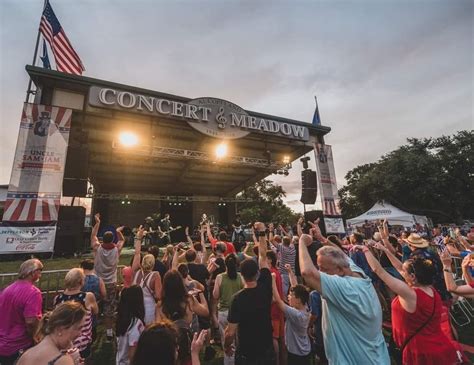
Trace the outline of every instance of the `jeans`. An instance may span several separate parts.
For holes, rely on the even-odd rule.
[[[227,320],[228,310],[224,310],[222,311],[218,311],[218,322],[222,345],[224,347],[225,338],[224,337],[224,332],[228,322]],[[224,351],[224,365],[233,365],[235,361],[234,356],[235,355],[228,356]],[[232,344],[235,346],[235,343]]]

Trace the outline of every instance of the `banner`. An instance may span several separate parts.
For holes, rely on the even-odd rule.
[[[324,217],[324,220],[326,232],[327,233],[335,234],[334,233],[340,234],[344,234],[346,233],[343,220],[342,218],[330,218]]]
[[[72,110],[64,108],[25,103],[23,109],[15,154],[7,197],[4,209],[3,222],[0,228],[0,253],[29,252],[53,252],[64,172],[71,122]]]
[[[318,176],[318,185],[322,206],[323,214],[330,216],[340,216],[341,214],[339,207],[339,199],[336,180],[332,150],[330,145],[315,143],[314,147],[316,160],[316,164]]]
[[[3,222],[49,222],[57,220],[63,179],[72,113],[70,109],[25,103],[23,110],[16,150],[3,218]]]
[[[56,225],[54,224],[50,226],[34,227],[0,227],[0,254],[34,252],[53,252],[56,232]]]

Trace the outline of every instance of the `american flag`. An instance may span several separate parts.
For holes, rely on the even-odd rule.
[[[44,37],[50,45],[56,62],[57,70],[63,72],[72,74],[81,75],[85,69],[79,57],[73,48],[53,11],[49,1],[46,1],[46,5],[43,12],[40,24],[40,30]]]

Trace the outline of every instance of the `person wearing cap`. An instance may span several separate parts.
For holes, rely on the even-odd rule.
[[[0,311],[1,315],[0,326],[0,364],[5,365],[9,365],[14,364],[22,352],[34,345],[33,337],[37,331],[37,327],[42,315],[42,298],[41,291],[33,284],[40,279],[43,266],[40,260],[36,259],[29,259],[21,264],[18,275],[18,280],[11,284],[0,293]]]
[[[97,236],[100,224],[100,212],[94,215],[96,222],[91,233],[91,247],[93,251],[94,259],[94,265],[97,276],[103,280],[105,285],[106,293],[104,301],[104,311],[106,331],[107,340],[111,341],[113,337],[113,317],[115,312],[117,281],[117,267],[119,262],[119,258],[125,241],[122,232],[123,227],[119,227],[116,231],[118,238],[117,244],[114,243],[114,232],[108,231],[103,234],[103,242],[100,242]]]
[[[411,252],[408,259],[422,258],[427,259],[432,261],[436,272],[433,284],[434,287],[439,293],[445,306],[449,307],[449,302],[452,297],[447,289],[442,272],[442,263],[438,254],[435,252],[429,249],[429,242],[416,233],[411,233],[405,241]]]

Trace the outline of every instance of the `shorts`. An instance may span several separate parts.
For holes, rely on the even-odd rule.
[[[283,317],[278,320],[272,320],[272,336],[274,339],[278,339],[284,337],[284,321]]]
[[[310,365],[311,363],[311,356],[310,354],[304,355],[298,355],[288,352],[288,364],[295,365]]]
[[[104,312],[104,316],[109,317],[113,317],[115,313],[116,309],[116,297],[117,287],[116,283],[107,283],[109,284],[105,284],[106,294],[106,296],[103,302],[104,306],[103,308]]]

